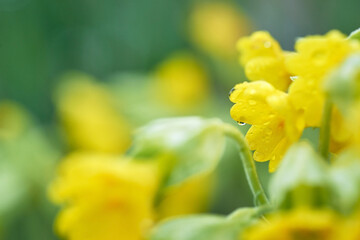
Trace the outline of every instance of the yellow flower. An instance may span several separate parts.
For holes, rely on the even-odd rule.
[[[59,215],[56,222],[56,228],[60,234],[70,240],[112,240],[116,239],[137,240],[142,239],[146,231],[151,225],[153,217],[152,206],[155,193],[158,183],[156,168],[148,163],[140,163],[129,161],[112,156],[103,154],[96,154],[77,153],[71,155],[61,164],[57,178],[50,187],[50,193],[52,200],[65,206]]]
[[[251,150],[255,150],[254,155],[254,160],[262,162],[270,159],[269,171],[274,171],[288,147],[300,137],[304,126],[304,124],[301,112],[297,112],[293,107],[289,101],[289,96],[285,93],[276,89],[270,84],[264,81],[258,81],[249,83],[245,82],[235,86],[230,95],[230,100],[236,104],[230,110],[231,117],[236,121],[251,124],[252,126],[246,134],[246,139]]]
[[[259,31],[254,33],[249,37],[245,37],[240,39],[237,44],[237,47],[240,53],[240,63],[244,66],[246,75],[251,81],[263,80],[269,82],[276,88],[283,91],[286,91],[291,81],[290,76],[285,66],[285,61],[287,53],[283,52],[278,42],[274,40],[268,32]]]
[[[157,218],[162,219],[170,217],[183,215],[197,213],[206,211],[208,207],[209,199],[212,188],[212,183],[213,171],[208,171],[201,174],[196,175],[188,179],[181,183],[167,188],[164,193],[163,198],[159,205],[157,209]]]
[[[235,58],[234,51],[237,39],[248,32],[249,26],[248,20],[242,14],[237,7],[232,4],[224,2],[203,2],[195,4],[189,18],[189,32],[191,39],[198,47],[211,55],[226,59],[231,59]]]
[[[344,35],[336,31],[332,31],[323,36],[311,36],[299,39],[295,46],[296,52],[287,57],[286,63],[287,67],[292,75],[297,77],[290,87],[289,90],[290,100],[296,108],[304,110],[305,114],[306,124],[313,127],[320,125],[325,96],[323,90],[323,79],[337,67],[351,54],[360,50],[360,44],[356,41],[347,40]]]
[[[360,133],[356,131],[356,127],[354,128],[357,124],[352,124],[348,122],[340,112],[339,109],[334,106],[333,109],[331,117],[331,125],[330,132],[331,136],[330,141],[330,152],[334,153],[338,153],[342,150],[347,147],[353,142],[354,134]]]
[[[13,139],[19,136],[25,129],[28,123],[28,117],[26,113],[21,107],[14,103],[9,101],[3,101],[1,102],[0,103],[0,140],[8,140]]]
[[[188,108],[203,102],[208,96],[209,86],[207,74],[201,63],[193,56],[189,53],[183,52],[173,54],[156,68],[155,73],[154,93],[159,100],[174,107],[181,109]]]
[[[331,210],[315,210],[304,208],[300,208],[287,212],[282,212],[273,214],[268,217],[268,222],[263,221],[251,227],[243,233],[242,240],[316,240],[328,240],[333,239],[333,235],[335,234],[338,223],[336,216]]]
[[[339,239],[344,240],[359,240],[360,238],[360,212],[358,212],[349,217],[344,220],[340,226],[339,224],[339,230],[333,239],[335,240]]]
[[[55,99],[60,120],[64,127],[67,138],[73,148],[78,149],[98,152],[121,153],[128,149],[130,142],[130,127],[117,111],[113,103],[110,95],[105,86],[95,81],[92,77],[81,73],[74,72],[66,74],[63,78],[63,81],[59,87]]]

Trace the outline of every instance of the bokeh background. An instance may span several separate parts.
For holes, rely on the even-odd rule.
[[[229,91],[236,83],[246,80],[241,67],[237,62],[236,39],[257,30],[267,30],[277,39],[285,50],[291,50],[297,37],[313,34],[323,34],[332,29],[338,29],[346,35],[360,26],[360,0],[273,0],[202,1],[188,0],[177,1],[173,0],[74,0],[0,0],[0,239],[14,240],[19,239],[57,239],[52,228],[57,208],[50,203],[47,196],[47,186],[53,177],[56,165],[64,155],[76,149],[94,150],[123,154],[131,143],[132,130],[156,118],[195,115],[207,117],[217,117],[227,122],[233,122],[228,113],[231,105],[227,97]],[[230,142],[226,150],[217,170],[218,177],[209,211],[226,214],[238,207],[252,205],[252,201],[235,148]],[[266,164],[258,164],[265,182],[268,176]],[[240,126],[245,133],[249,126]],[[89,139],[100,139],[100,143]]]

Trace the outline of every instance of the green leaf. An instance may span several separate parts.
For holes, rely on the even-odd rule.
[[[330,192],[329,184],[328,169],[324,161],[313,149],[308,142],[300,142],[293,145],[288,151],[284,157],[277,172],[273,176],[271,180],[269,189],[272,200],[278,207],[285,208],[290,208],[299,205],[308,205],[315,206],[327,204],[329,192]]]
[[[355,39],[360,41],[360,28],[357,29],[350,33],[349,37],[347,38],[351,39]]]
[[[199,173],[212,170],[215,167],[222,155],[225,143],[225,137],[223,133],[220,120],[216,119],[205,119],[198,117],[185,117],[181,118],[173,118],[156,120],[138,130],[136,133],[132,148],[129,153],[132,157],[140,159],[145,158],[153,159],[165,155],[169,155],[173,156],[174,165],[168,178],[167,185],[172,185],[177,184]]]
[[[28,193],[29,187],[25,179],[19,173],[16,169],[4,160],[4,156],[0,156],[0,197],[1,195],[0,202],[0,219],[3,219],[12,215],[16,212],[17,209],[21,209],[20,207],[24,204],[27,199],[26,196]]]
[[[349,149],[341,154],[331,167],[330,173],[332,185],[334,190],[338,206],[344,213],[351,213],[354,209],[360,205],[360,154],[359,150],[355,149]]]
[[[330,98],[338,107],[343,114],[347,114],[350,108],[354,102],[360,98],[360,54],[353,54],[345,60],[345,62],[334,72],[328,78],[325,82],[325,91],[328,92]]]
[[[252,208],[244,208],[236,211],[228,217],[216,215],[196,215],[168,220],[164,222],[155,228],[150,236],[150,240],[238,240],[241,232],[244,228],[255,222],[258,214],[258,209]]]

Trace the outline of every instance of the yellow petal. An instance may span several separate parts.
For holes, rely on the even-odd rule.
[[[280,141],[276,147],[273,152],[273,156],[269,164],[269,172],[275,172],[280,163],[287,150],[291,145],[292,143],[289,139],[285,137]]]
[[[299,77],[289,88],[289,97],[291,104],[293,104],[296,109],[304,111],[304,115],[306,124],[306,126],[316,127],[320,125],[321,120],[324,101],[324,95],[321,91],[317,90],[314,86],[315,82],[311,79],[303,78]]]
[[[245,82],[241,84],[236,85],[230,95],[230,100],[236,104],[231,108],[230,113],[231,116],[235,121],[258,125],[267,122],[274,114],[274,113],[266,101],[267,97],[277,92],[277,90],[270,84],[264,81],[250,82],[252,83]]]
[[[251,60],[245,65],[245,71],[246,75],[249,79],[253,81],[262,80],[266,81],[273,85],[276,88],[283,91],[286,91],[291,81],[288,73],[285,68],[283,58],[265,57],[259,57]]]
[[[274,150],[278,144],[285,136],[284,123],[283,121],[277,118],[273,118],[272,120],[262,125],[255,125],[251,127],[247,133],[245,138],[248,143],[251,150],[255,150],[254,155],[254,160],[262,162],[262,161],[266,161],[271,159]]]
[[[262,56],[275,57],[281,56],[282,52],[281,48],[277,41],[273,39],[271,35],[267,32],[263,31],[259,31],[252,34],[251,36],[242,38],[237,42],[237,47],[240,53],[240,60],[241,64],[245,64],[252,59],[256,57]]]
[[[245,99],[240,101],[233,106],[230,111],[230,114],[233,119],[238,122],[242,122],[254,125],[254,124],[257,125],[262,124],[270,120],[270,119],[273,115],[273,113],[271,109],[268,105],[267,103],[257,100],[247,100]]]

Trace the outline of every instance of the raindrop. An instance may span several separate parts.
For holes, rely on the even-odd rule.
[[[256,101],[254,100],[249,100],[249,105],[253,105],[252,106],[256,105]]]
[[[272,44],[271,43],[270,41],[266,41],[264,44],[265,49],[266,48],[270,48]]]
[[[235,87],[233,87],[229,92],[229,98],[231,94],[235,91]]]
[[[293,82],[294,81],[299,78],[298,77],[298,76],[290,76],[290,78]]]
[[[241,121],[237,122],[239,124],[237,125],[243,126],[247,124],[244,122],[239,122]]]

